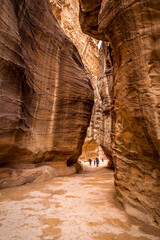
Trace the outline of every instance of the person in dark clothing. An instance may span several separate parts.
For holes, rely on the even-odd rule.
[[[92,159],[87,160],[89,161],[90,167],[92,163]]]
[[[102,159],[102,163],[104,161],[103,157]]]
[[[112,161],[111,170],[112,168],[114,172],[115,168],[113,160]]]
[[[97,156],[96,161],[96,165],[98,168],[99,162],[99,160]]]
[[[94,159],[94,167],[96,162]]]

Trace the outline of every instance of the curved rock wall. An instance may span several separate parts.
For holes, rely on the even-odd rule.
[[[159,82],[160,78],[160,37],[160,0],[148,0],[138,1],[136,0],[114,1],[103,0],[95,13],[95,22],[98,22],[93,26],[90,21],[94,14],[89,14],[88,6],[95,8],[94,1],[88,0],[80,1],[80,21],[82,25],[82,29],[88,29],[87,23],[90,25],[88,34],[98,38],[108,39],[111,45],[112,50],[111,54],[113,61],[113,88],[112,103],[113,107],[112,112],[112,154],[115,165],[115,182],[118,198],[124,205],[128,213],[137,217],[146,222],[153,223],[158,226],[160,225],[160,206],[159,202],[160,196],[160,185],[159,181],[160,173],[160,113],[159,108],[160,104],[160,100],[159,96],[160,88]],[[94,34],[91,33],[95,30]]]
[[[112,62],[110,56],[110,46],[109,42],[102,42],[100,50],[100,56],[99,61],[100,69],[98,79],[98,88],[101,99],[102,113],[102,123],[100,129],[100,144],[105,154],[108,158],[111,164],[112,162],[112,158],[111,137],[111,101],[112,95],[113,81],[112,66]]]
[[[96,158],[98,155],[101,159],[107,157],[110,161],[108,166],[111,166],[112,162],[111,136],[111,104],[112,88],[113,82],[112,67],[112,63],[110,57],[110,51],[109,53],[110,46],[108,42],[102,42],[99,52],[99,69],[100,67],[98,78],[94,77],[91,78],[92,85],[94,90],[94,104],[90,126],[88,129],[87,134],[83,148],[86,156],[88,155],[88,158]],[[93,149],[90,152],[89,149]],[[84,156],[81,157],[84,158]]]
[[[79,21],[79,7],[78,0],[49,0],[53,14],[54,14],[60,25],[68,37],[70,38],[77,48],[84,64],[89,70],[93,75],[97,76],[99,72],[99,60],[98,45],[97,47],[98,41],[82,33],[82,32]]]
[[[80,26],[79,19],[79,6],[78,1],[70,0],[50,0],[51,8],[56,18],[61,26],[65,32],[70,38],[76,46],[79,52],[81,57],[84,64],[87,69],[89,78],[91,79],[91,83],[94,90],[94,104],[90,126],[88,129],[87,134],[80,159],[86,160],[88,158],[105,157],[100,145],[103,147],[108,145],[108,149],[105,147],[104,150],[108,150],[110,148],[110,123],[107,121],[110,121],[110,115],[106,118],[103,112],[104,106],[102,108],[102,101],[101,97],[99,93],[99,86],[98,88],[99,82],[99,59],[104,57],[103,51],[99,52],[98,49],[98,41],[93,38],[83,34]],[[103,90],[104,95],[107,90],[106,86],[102,82],[102,73],[101,76],[101,83]],[[111,150],[106,151],[106,155],[110,157]],[[106,67],[104,65],[104,70]],[[104,72],[105,75],[105,69]]]
[[[93,91],[88,77],[80,57],[76,48],[67,36],[66,36],[51,12],[48,1],[44,0],[21,0],[17,2],[16,0],[7,0],[3,2],[0,11],[0,27],[1,31],[0,44],[0,83],[1,87],[0,122],[0,167],[16,167],[20,168],[33,167],[32,164],[38,164],[42,162],[45,164],[53,164],[60,161],[65,163],[70,159],[70,163],[76,161],[81,153],[81,148],[84,141],[90,120],[93,101]]]
[[[101,135],[100,135],[103,125],[103,117],[102,102],[101,97],[99,93],[98,84],[98,78],[90,75],[91,83],[93,87],[94,93],[94,104],[92,112],[92,116],[91,118],[90,125],[87,131],[87,135],[82,149],[82,154],[80,158],[80,160],[86,160],[91,158],[93,160],[97,158],[95,157],[103,158],[101,157],[105,157],[100,145],[101,139]]]

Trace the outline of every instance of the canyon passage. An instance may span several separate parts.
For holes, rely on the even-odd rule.
[[[0,132],[0,240],[32,240],[57,239],[64,240],[117,239],[160,240],[160,79],[160,0],[78,0],[0,0]],[[94,166],[94,161],[97,157],[101,160],[99,167]],[[93,160],[89,167],[89,159]]]
[[[44,240],[46,239],[51,240],[116,240],[159,240],[159,230],[153,227],[147,225],[127,215],[117,201],[115,191],[114,184],[113,171],[100,166],[100,168],[85,166],[85,171],[81,174],[53,179],[42,183],[33,183],[9,189],[2,189],[0,192],[0,234],[0,240]]]

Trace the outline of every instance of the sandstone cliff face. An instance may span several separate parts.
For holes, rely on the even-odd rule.
[[[94,93],[94,104],[92,112],[92,116],[91,118],[90,125],[87,131],[87,136],[86,136],[84,144],[82,148],[82,154],[80,158],[80,160],[86,160],[91,158],[92,160],[96,158],[97,156],[101,158],[104,157],[104,154],[102,149],[101,148],[100,144],[101,138],[100,134],[103,126],[103,117],[102,102],[101,97],[99,93],[98,84],[98,78],[90,75],[91,83],[93,87]]]
[[[111,100],[112,96],[113,80],[112,68],[112,64],[110,56],[110,44],[107,42],[102,42],[102,44],[100,50],[100,59],[99,57],[100,63],[99,61],[100,69],[98,79],[98,88],[101,99],[102,113],[102,123],[100,129],[100,144],[105,154],[112,163],[112,159],[111,138]]]
[[[102,42],[99,52],[99,63],[100,67],[99,74],[97,78],[92,76],[91,81],[94,91],[94,106],[92,112],[92,116],[90,125],[87,131],[87,136],[84,143],[83,148],[81,159],[85,159],[90,158],[94,159],[98,156],[101,158],[105,158],[107,157],[110,161],[108,166],[111,166],[112,162],[111,138],[111,100],[113,80],[112,69],[112,65],[110,57],[110,53],[109,51],[110,47],[109,43]]]
[[[159,202],[160,196],[160,185],[159,181],[160,173],[160,113],[159,109],[160,103],[159,95],[160,89],[160,57],[160,30],[159,26],[160,18],[160,0],[150,0],[138,1],[134,0],[116,1],[117,0],[110,1],[106,0],[100,1],[98,6],[94,5],[94,1],[80,0],[80,20],[83,31],[94,37],[109,40],[112,49],[111,56],[113,59],[113,86],[112,103],[113,107],[112,112],[112,154],[116,169],[115,172],[115,182],[118,198],[126,208],[127,212],[147,222],[151,222],[158,226],[160,225],[160,206]]]
[[[82,33],[82,32],[79,21],[79,5],[77,0],[50,0],[50,2],[51,8],[56,18],[64,31],[69,38],[70,38],[77,48],[84,64],[91,72],[93,75],[97,76],[99,72],[99,64],[98,62],[99,56],[97,44],[97,40],[94,39]]]
[[[99,60],[98,41],[82,33],[79,21],[79,6],[78,1],[70,0],[50,0],[51,8],[56,18],[61,26],[65,32],[70,38],[76,46],[79,52],[81,57],[84,64],[87,69],[89,78],[91,79],[91,83],[94,90],[94,105],[92,113],[92,117],[83,148],[82,154],[80,159],[96,158],[98,156],[105,157],[100,145],[104,146],[104,141],[106,141],[106,137],[108,132],[108,127],[103,111],[102,102],[101,97],[99,93],[98,84],[99,78],[96,77],[99,75]],[[103,85],[105,87],[104,92],[106,91],[106,87]],[[110,136],[108,140],[110,140]],[[107,147],[108,141],[106,145]],[[106,132],[106,134],[103,133]]]
[[[17,1],[6,0],[2,5],[0,12],[0,27],[1,31],[0,44],[0,75],[1,93],[0,116],[0,166],[5,167],[26,168],[42,162],[47,165],[51,165],[55,163],[62,162],[70,164],[77,160],[81,152],[81,148],[86,135],[86,131],[90,121],[91,113],[93,102],[93,91],[78,52],[76,48],[62,30],[51,12],[48,1],[44,0],[35,0],[31,1],[25,0]]]

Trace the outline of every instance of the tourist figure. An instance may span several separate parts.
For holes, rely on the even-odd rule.
[[[115,166],[113,160],[112,161],[111,169],[113,169],[113,172],[115,170]]]
[[[102,159],[102,163],[104,161],[103,157]]]
[[[92,159],[87,160],[89,161],[90,167],[92,163]]]
[[[97,168],[99,164],[99,160],[97,156],[96,158],[96,162]]]
[[[96,162],[94,159],[94,167]]]

